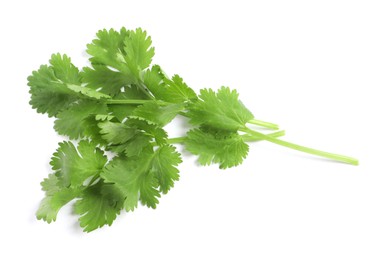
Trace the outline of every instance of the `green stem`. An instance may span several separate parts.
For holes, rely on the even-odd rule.
[[[245,142],[254,142],[263,140],[263,139],[252,135],[246,134],[245,135],[241,135],[241,136]],[[280,131],[275,132],[268,134],[265,135],[272,138],[276,138],[281,137],[285,135],[285,130],[282,130]]]
[[[252,142],[264,140],[262,138],[247,134],[243,134],[245,135],[241,135],[241,136],[245,142]],[[181,137],[169,138],[167,141],[168,144],[176,144],[183,143],[186,141],[187,137],[185,136],[183,137]],[[280,137],[285,135],[285,131],[283,129],[282,131],[278,131],[270,134],[265,135],[274,138]]]
[[[169,138],[167,141],[168,144],[175,144],[184,143],[186,141],[187,137],[183,136],[185,137],[181,137]]]
[[[105,100],[105,103],[108,104],[119,104],[136,105],[141,105],[148,102],[152,102],[152,100],[136,100],[132,99],[120,100],[111,99],[109,100]],[[160,105],[168,105],[169,103],[163,101],[157,100],[156,102]]]
[[[271,129],[276,130],[280,129],[278,128],[280,127],[276,124],[260,120],[256,119],[251,119],[253,120],[249,120],[248,123],[251,124],[260,126]]]
[[[358,165],[358,160],[354,158],[342,155],[327,152],[318,150],[303,146],[288,142],[283,140],[277,139],[261,133],[253,130],[246,127],[247,128],[239,129],[242,131],[249,134],[259,138],[279,145],[293,149],[299,151],[326,158],[346,163],[354,165]]]
[[[111,99],[109,100],[105,100],[105,103],[108,104],[124,104],[139,105],[143,104],[150,101],[151,100],[135,100],[131,99],[127,100],[119,100]]]

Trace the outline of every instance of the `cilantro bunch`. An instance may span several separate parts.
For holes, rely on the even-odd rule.
[[[90,56],[90,66],[80,70],[72,64],[68,55],[53,54],[48,65],[43,65],[28,78],[31,97],[30,104],[37,112],[46,114],[50,117],[55,117],[54,128],[60,135],[67,136],[71,141],[60,142],[50,162],[53,171],[41,184],[46,194],[37,212],[37,218],[42,219],[49,223],[55,221],[60,208],[74,199],[73,209],[79,216],[80,225],[84,231],[89,232],[105,225],[111,225],[121,210],[132,211],[140,204],[155,209],[161,196],[169,192],[179,178],[178,165],[182,162],[181,155],[172,144],[183,144],[188,151],[197,156],[201,165],[218,164],[221,170],[241,164],[246,157],[249,149],[248,142],[263,140],[304,152],[351,164],[357,165],[358,161],[352,158],[321,151],[294,144],[278,139],[285,132],[277,131],[266,135],[249,126],[254,125],[277,130],[277,125],[256,119],[240,100],[237,91],[224,86],[216,91],[209,89],[202,89],[198,95],[183,80],[179,75],[167,76],[159,65],[150,66],[154,53],[151,39],[143,29],[129,30],[123,28],[119,31],[112,30],[102,30],[97,33],[97,38],[87,45],[87,52]],[[186,136],[170,138],[163,127],[171,122],[178,115],[186,117],[191,127]]]

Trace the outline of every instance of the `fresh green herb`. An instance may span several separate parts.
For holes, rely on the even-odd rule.
[[[70,201],[74,200],[74,210],[79,216],[80,225],[87,232],[112,223],[121,210],[133,211],[139,203],[155,209],[162,194],[167,194],[179,177],[178,165],[183,161],[173,144],[183,144],[188,151],[197,156],[201,165],[218,164],[221,169],[237,166],[243,162],[249,151],[248,142],[264,140],[300,151],[342,162],[357,165],[359,161],[349,157],[325,152],[286,142],[277,138],[284,135],[284,131],[276,131],[269,134],[264,134],[250,126],[264,127],[273,130],[278,130],[278,125],[256,119],[240,100],[237,91],[223,86],[219,90],[201,89],[199,96],[187,85],[179,75],[168,77],[158,65],[150,66],[154,53],[150,38],[143,29],[129,30],[123,28],[119,31],[112,30],[102,30],[97,33],[97,38],[87,46],[87,52],[90,56],[90,67],[79,69],[74,66],[67,55],[53,54],[49,65],[43,65],[28,78],[31,97],[30,104],[40,113],[45,113],[50,117],[55,117],[54,128],[59,134],[66,136],[73,141],[61,142],[51,160],[52,172],[41,184],[46,196],[42,201],[36,217],[47,222],[55,221],[59,210]],[[163,127],[167,125],[178,115],[188,118],[191,128],[185,136],[169,138]]]

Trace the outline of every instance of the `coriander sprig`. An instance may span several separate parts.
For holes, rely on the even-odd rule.
[[[278,130],[278,125],[255,118],[239,99],[237,91],[224,86],[218,90],[202,89],[198,95],[183,80],[179,75],[167,76],[159,65],[151,65],[155,50],[151,45],[151,39],[143,29],[129,30],[123,28],[119,31],[112,30],[102,30],[97,33],[97,37],[87,47],[91,65],[80,70],[72,64],[68,55],[53,54],[48,65],[43,65],[28,78],[31,97],[30,104],[39,112],[55,118],[54,129],[60,134],[68,137],[71,141],[62,141],[51,159],[52,173],[40,184],[46,194],[37,212],[37,218],[50,222],[55,221],[59,210],[70,201],[74,200],[74,210],[79,216],[80,225],[87,232],[112,223],[121,210],[133,211],[140,203],[154,209],[161,196],[169,191],[179,178],[178,165],[183,161],[174,144],[182,144],[190,152],[198,157],[198,162],[202,165],[218,164],[221,169],[237,166],[246,158],[249,150],[248,142],[264,140],[303,152],[350,164],[357,165],[358,161],[354,158],[325,152],[295,144],[279,139],[286,132]],[[179,115],[187,118],[191,127],[185,136],[169,137],[164,127]],[[268,134],[263,133],[250,127],[250,125],[275,131]]]

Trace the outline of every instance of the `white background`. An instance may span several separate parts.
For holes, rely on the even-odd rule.
[[[382,259],[382,94],[382,2],[365,0],[275,1],[14,1],[0,2],[1,140],[0,219],[1,259],[135,259]],[[113,225],[88,234],[82,232],[69,206],[60,211],[57,222],[49,225],[35,219],[34,214],[43,195],[39,183],[49,172],[49,158],[63,138],[56,135],[53,129],[53,120],[35,112],[28,104],[27,76],[41,65],[47,63],[52,53],[61,52],[71,56],[73,63],[80,67],[86,65],[85,45],[93,39],[97,30],[105,28],[118,29],[123,26],[131,29],[142,27],[151,35],[156,49],[155,63],[161,64],[168,74],[179,73],[191,87],[197,89],[208,87],[216,89],[224,84],[238,90],[242,100],[258,118],[278,123],[287,131],[286,140],[321,149],[357,157],[361,160],[358,167],[318,159],[265,142],[251,144],[251,151],[245,163],[236,168],[222,171],[216,166],[198,167],[194,158],[186,153],[181,168],[181,179],[167,195],[163,196],[156,211],[142,207],[132,213],[123,213]],[[176,124],[168,131],[180,134]]]

